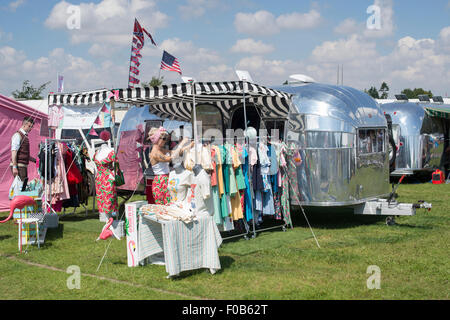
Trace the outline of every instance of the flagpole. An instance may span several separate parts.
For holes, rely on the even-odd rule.
[[[134,25],[133,27],[133,34],[131,48],[131,53],[129,65],[129,73],[128,84],[128,88],[130,88],[130,84],[131,68],[131,57],[133,54],[133,47],[134,31]]]

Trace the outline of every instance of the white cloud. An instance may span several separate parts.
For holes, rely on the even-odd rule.
[[[198,76],[196,79],[199,81],[230,81],[237,80],[237,78],[235,72],[232,68],[225,64],[221,64],[217,65],[214,65],[207,67],[207,69],[199,72]]]
[[[18,7],[22,6],[25,2],[25,0],[18,0],[14,1],[10,3],[9,2],[9,7],[11,11],[15,12],[16,11]]]
[[[163,41],[159,47],[177,57],[182,67],[183,60],[185,62],[194,63],[200,66],[206,63],[218,63],[222,60],[220,54],[212,50],[205,48],[200,48],[196,47],[192,41],[183,41],[178,38],[166,39],[168,40]],[[158,51],[155,49],[157,55],[159,55]]]
[[[219,0],[187,0],[186,5],[179,5],[178,9],[180,16],[185,20],[190,20],[198,18],[204,15],[207,9],[215,8],[220,4]]]
[[[374,5],[380,8],[380,19],[381,28],[377,30],[378,29],[370,29],[366,28],[364,32],[364,36],[371,38],[380,38],[387,37],[393,35],[396,27],[395,26],[394,19],[393,0],[375,0]]]
[[[321,15],[317,10],[313,9],[306,13],[299,13],[295,12],[288,14],[280,15],[276,20],[278,26],[283,29],[304,29],[313,28],[319,25],[321,21]]]
[[[334,32],[340,34],[351,34],[359,32],[362,28],[362,25],[357,22],[356,20],[349,18],[343,21],[337,26],[334,28]]]
[[[267,11],[262,11],[257,12],[253,14],[239,13],[236,14],[234,24],[236,28],[239,33],[245,33],[255,35],[270,35],[275,34],[279,32],[279,28],[276,23],[276,20],[273,14]]]
[[[444,95],[448,87],[448,71],[450,67],[450,51],[445,51],[443,45],[450,29],[443,28],[437,39],[416,39],[409,36],[398,39],[392,51],[386,54],[382,54],[376,50],[376,40],[372,38],[367,38],[362,35],[354,34],[344,39],[324,42],[315,48],[307,61],[306,73],[321,82],[336,83],[337,69],[338,64],[344,64],[344,84],[354,87],[361,90],[374,86],[378,87],[385,80],[391,88],[391,94],[398,93],[405,88],[421,87],[425,89],[430,89],[435,93]]]
[[[236,42],[231,49],[231,52],[240,53],[247,53],[258,54],[260,55],[272,52],[275,48],[271,45],[266,44],[261,41],[255,41],[255,40],[251,38],[246,38],[248,39],[241,39]]]
[[[13,37],[12,33],[7,33],[3,31],[0,28],[0,41],[10,41],[14,38]]]
[[[72,5],[65,1],[61,1],[54,6],[49,16],[45,22],[45,26],[51,29],[56,29],[67,30],[72,43],[77,44],[81,43],[108,44],[119,46],[123,46],[130,45],[131,42],[135,16],[143,27],[153,35],[156,42],[154,30],[168,26],[169,17],[164,13],[157,10],[155,1],[151,0],[103,0],[98,4],[82,2],[78,7],[81,13],[80,29],[68,29],[67,22],[72,15],[68,8]]]
[[[313,9],[306,13],[301,13],[295,12],[288,14],[281,15],[277,18],[270,12],[263,10],[258,11],[254,13],[236,13],[234,24],[236,29],[239,33],[244,33],[254,35],[263,35],[265,36],[279,33],[283,29],[304,29],[316,27],[322,20],[320,13],[317,10]]]
[[[104,58],[111,57],[114,52],[118,51],[116,47],[112,45],[106,45],[102,44],[102,45],[96,43],[92,45],[88,51],[88,53],[94,57]]]
[[[74,91],[89,90],[101,88],[123,87],[127,86],[128,66],[124,64],[118,65],[108,60],[103,61],[100,65],[86,59],[72,55],[61,48],[57,48],[51,51],[47,56],[43,56],[36,59],[28,59],[24,52],[15,49],[11,47],[0,47],[0,67],[2,71],[0,79],[3,84],[1,88],[1,93],[10,96],[13,91],[21,87],[24,80],[30,80],[34,86],[38,86],[51,80],[51,83],[44,94],[46,94],[50,91],[55,91],[55,81],[57,73],[64,75],[65,81],[65,87],[68,92]]]
[[[359,35],[353,34],[346,39],[342,39],[335,41],[326,41],[314,49],[312,53],[312,59],[319,62],[330,62],[349,61],[363,58],[371,58],[377,55],[375,43],[364,40]]]
[[[266,85],[279,85],[285,81],[289,75],[297,73],[302,73],[305,68],[304,63],[300,61],[284,60],[275,60],[265,59],[261,56],[256,55],[254,56],[246,57],[240,60],[235,68],[249,71],[254,81]]]
[[[380,9],[380,22],[380,29],[369,29],[367,23],[369,19],[372,24],[372,16],[376,16],[374,12],[370,12],[367,16],[367,20],[359,22],[352,18],[348,18],[344,20],[334,28],[334,32],[338,34],[350,35],[351,34],[357,34],[366,38],[372,39],[381,38],[385,38],[393,35],[396,28],[394,20],[394,15],[393,4],[392,0],[375,0],[373,5]]]
[[[441,50],[450,54],[450,26],[443,28],[440,32],[439,38],[438,40],[438,44]]]

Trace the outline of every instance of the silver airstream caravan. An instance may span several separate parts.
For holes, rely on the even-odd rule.
[[[306,84],[292,84],[277,88],[293,95],[291,108],[285,134],[288,144],[296,144],[300,148],[303,161],[297,170],[298,183],[300,194],[299,204],[291,199],[292,203],[308,206],[346,206],[360,204],[369,200],[387,196],[390,192],[389,171],[387,121],[378,104],[368,95],[351,87],[312,83]]]
[[[147,121],[174,120],[188,123],[195,119],[202,121],[208,127],[223,132],[228,129],[242,129],[248,125],[257,129],[278,129],[283,133],[279,136],[292,148],[300,151],[302,162],[296,168],[296,175],[290,176],[291,184],[298,187],[299,193],[290,197],[292,205],[326,207],[351,206],[359,214],[413,215],[416,207],[409,204],[404,206],[393,206],[390,201],[378,202],[390,194],[388,143],[388,127],[386,118],[378,103],[366,94],[351,87],[301,82],[270,88],[246,81],[219,82],[195,82],[154,87],[115,89],[116,102],[134,104],[139,110],[129,111],[130,129],[123,121],[120,131],[118,157],[127,183],[120,188],[127,190],[136,190],[143,181],[143,174],[140,166],[136,151],[143,148],[148,130]],[[110,90],[100,90],[93,92],[49,95],[49,103],[60,105],[68,104],[79,105],[110,101]],[[158,120],[150,118],[150,113],[159,117]]]
[[[398,96],[400,100],[391,103],[381,104],[381,109],[392,117],[392,127],[394,140],[396,145],[395,168],[391,175],[411,175],[421,173],[430,173],[436,169],[442,167],[442,162],[444,153],[445,133],[445,125],[439,120],[428,115],[426,109],[433,106],[429,101],[417,102],[412,102],[405,100]],[[450,109],[450,106],[446,106],[441,104],[440,107]]]

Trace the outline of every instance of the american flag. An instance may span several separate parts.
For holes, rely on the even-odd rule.
[[[164,50],[161,64],[161,68],[162,70],[173,71],[177,72],[181,75],[182,74],[178,60],[173,56],[167,52],[165,51]]]

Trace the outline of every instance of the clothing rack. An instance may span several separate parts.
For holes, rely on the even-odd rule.
[[[72,143],[78,141],[75,139],[62,139],[46,138],[45,141],[45,150],[46,148],[45,157],[45,161],[44,184],[44,194],[45,200],[43,200],[45,213],[47,213],[49,208],[53,213],[57,214],[55,210],[52,207],[52,191],[51,193],[52,185],[52,177],[48,179],[48,153],[47,151],[49,147],[53,143],[63,142],[68,143]],[[82,204],[81,204],[85,210],[85,213],[87,217],[87,208]],[[64,213],[62,216],[68,215]],[[74,210],[73,215],[75,212],[75,208]],[[65,212],[65,207],[63,211]],[[48,190],[47,188],[48,185]]]
[[[255,216],[255,211],[253,199],[252,200],[252,216],[253,214],[252,223],[251,238],[255,238],[257,235],[257,233],[280,228],[284,231],[290,226],[285,222],[282,224],[275,226],[261,229],[257,229],[255,222],[256,217]],[[261,138],[267,139],[271,139],[273,137],[271,136],[257,136],[255,141],[259,142]],[[251,190],[253,190],[253,182],[250,178],[249,182]],[[249,143],[248,144],[248,139],[246,136],[245,138],[245,145],[246,147]],[[231,138],[226,138],[223,140],[228,140],[235,139],[235,137]],[[244,218],[244,222],[247,226],[247,223]]]
[[[252,197],[252,213],[251,228],[248,223],[245,217],[242,219],[246,232],[226,237],[223,237],[223,240],[234,239],[232,238],[243,237],[247,240],[251,238],[256,238],[257,234],[261,232],[272,230],[281,228],[284,233],[289,227],[293,228],[291,224],[290,226],[286,221],[282,224],[270,227],[258,229],[257,228],[255,221],[258,217],[255,214],[254,202],[253,201],[254,197]],[[213,140],[212,138],[206,139],[201,139],[201,145],[221,145],[227,143],[231,145],[235,145],[235,139],[244,140],[243,144],[239,141],[237,142],[248,148],[249,142],[249,137],[226,137],[217,139],[215,136]],[[272,136],[268,135],[266,136],[256,136],[256,142],[258,143],[263,139],[269,145],[273,144],[271,143]],[[252,179],[249,179],[249,183],[251,190],[252,195],[254,196]],[[225,232],[232,232],[232,230],[228,231],[222,231]]]

